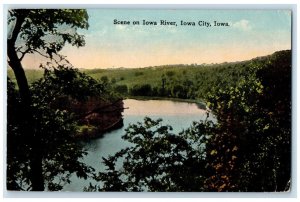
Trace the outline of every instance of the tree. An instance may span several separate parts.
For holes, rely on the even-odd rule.
[[[106,85],[109,83],[109,80],[107,76],[102,76],[100,79],[103,84]]]
[[[99,185],[91,185],[85,190],[90,191],[204,191],[205,169],[206,164],[205,157],[205,144],[207,141],[207,137],[204,131],[212,127],[212,122],[201,122],[201,124],[195,123],[188,129],[179,134],[172,134],[172,126],[163,125],[161,119],[155,120],[145,117],[143,122],[139,122],[131,125],[126,129],[126,133],[122,138],[130,142],[133,146],[129,147],[118,152],[114,155],[107,158],[102,158],[107,168],[105,172],[100,172],[94,179],[100,181]],[[124,161],[120,170],[118,167],[118,161]]]
[[[84,99],[97,93],[95,90],[95,84],[75,70],[62,68],[55,71],[47,70],[43,78],[33,83],[30,87],[32,98],[32,112],[35,122],[35,130],[40,133],[41,142],[40,143],[41,147],[40,154],[42,158],[42,169],[45,189],[52,191],[61,190],[65,184],[70,182],[70,176],[74,173],[78,177],[87,179],[94,170],[80,161],[83,156],[87,154],[78,140],[74,138],[77,133],[78,123],[77,117],[75,113],[71,113],[69,106],[66,102],[70,100],[76,101]],[[22,130],[24,122],[23,120],[25,116],[22,110],[20,97],[12,82],[8,79],[8,125],[7,129],[8,133],[7,144],[7,188],[10,190],[31,190],[30,175],[30,162],[29,160],[30,148],[23,143],[26,141]],[[65,104],[57,105],[57,102],[62,102],[63,99]]]
[[[176,73],[173,71],[167,71],[166,74],[168,77],[173,77]]]
[[[178,134],[173,134],[170,126],[163,125],[161,120],[152,120],[146,117],[143,123],[129,125],[123,138],[133,145],[103,160],[107,168],[105,172],[100,172],[95,179],[103,183],[96,185],[92,185],[86,190],[93,191],[218,191],[242,191],[261,192],[288,191],[291,178],[291,51],[280,51],[261,60],[253,60],[248,65],[246,74],[240,77],[236,83],[216,89],[206,97],[208,106],[216,118],[216,122],[201,121],[193,124],[190,128]],[[120,169],[119,162],[123,163]]]
[[[150,84],[137,84],[133,86],[130,90],[130,94],[134,96],[151,96],[152,94],[152,88]]]
[[[126,84],[122,84],[124,85],[115,85],[114,87],[114,91],[116,91],[116,92],[121,94],[122,95],[127,95],[128,93],[128,88]]]
[[[66,43],[79,47],[84,45],[84,39],[82,35],[78,34],[77,28],[88,29],[88,16],[86,10],[69,10],[65,9],[61,10],[37,9],[15,9],[9,11],[8,18],[8,26],[10,30],[8,34],[7,43],[8,64],[13,69],[17,82],[19,91],[24,124],[22,126],[22,135],[26,136],[24,144],[30,148],[30,153],[28,158],[30,159],[30,177],[31,186],[33,191],[40,191],[44,190],[44,183],[42,167],[41,144],[41,134],[36,129],[36,122],[33,115],[32,102],[31,94],[22,63],[23,58],[28,54],[38,54],[48,59],[52,62],[59,63],[67,60],[58,53]]]
[[[291,55],[290,51],[279,51],[261,61],[257,60],[252,62],[249,66],[247,75],[234,86],[224,87],[208,97],[210,103],[209,107],[213,110],[216,115],[218,124],[215,128],[207,145],[207,159],[210,163],[208,169],[210,173],[206,182],[207,189],[211,191],[285,191],[289,189],[289,183],[291,175],[291,146],[290,142],[291,138]]]

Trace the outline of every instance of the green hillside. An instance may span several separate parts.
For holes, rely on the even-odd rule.
[[[242,78],[247,75],[253,66],[249,64],[260,62],[265,62],[269,56],[257,58],[251,60],[238,62],[217,64],[189,65],[179,64],[181,65],[172,65],[138,68],[127,68],[105,69],[82,69],[80,70],[98,81],[107,83],[113,89],[117,92],[124,95],[139,96],[165,97],[185,99],[201,99],[209,93],[212,93],[223,86],[233,86]],[[31,83],[42,77],[44,71],[40,70],[26,70],[26,74],[29,82]],[[8,70],[8,75],[14,82],[14,78],[12,70]]]

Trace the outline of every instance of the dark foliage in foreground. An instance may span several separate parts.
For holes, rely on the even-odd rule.
[[[144,122],[131,125],[127,130],[123,138],[135,145],[117,153],[113,156],[103,160],[107,168],[106,172],[100,173],[94,178],[102,183],[95,185],[91,185],[85,191],[230,191],[284,191],[289,190],[291,172],[291,51],[282,51],[265,58],[252,61],[247,68],[249,72],[235,84],[228,86],[221,86],[206,97],[207,102],[217,119],[217,123],[203,121],[195,124],[188,129],[179,134],[171,134],[171,126],[163,126],[161,122],[145,118]],[[121,166],[117,166],[118,160]]]
[[[61,66],[54,69],[45,69],[44,77],[32,84],[30,89],[32,98],[32,113],[36,124],[32,127],[41,134],[41,140],[40,145],[42,149],[40,154],[42,158],[42,165],[44,181],[46,189],[51,190],[61,190],[65,184],[70,182],[70,177],[74,172],[78,177],[86,179],[92,176],[94,169],[81,162],[82,157],[86,155],[87,151],[83,150],[82,146],[78,140],[73,137],[77,134],[78,120],[73,112],[64,105],[57,107],[57,101],[67,97],[77,102],[84,102],[91,97],[97,97],[102,100],[106,92],[102,84],[87,76],[75,69],[68,67]],[[22,111],[22,103],[20,99],[18,91],[10,80],[8,80],[8,117],[7,166],[7,188],[10,190],[26,190],[31,188],[29,157],[30,148],[27,144],[26,137],[23,133],[22,128],[26,127]]]
[[[58,184],[50,182],[54,177],[53,175],[57,174],[58,180],[68,181],[68,178],[59,176],[63,171],[68,176],[67,172],[82,171],[76,173],[80,176],[86,177],[90,169],[84,167],[77,159],[82,156],[83,152],[74,152],[74,158],[71,158],[73,165],[69,165],[70,150],[74,149],[74,144],[68,145],[69,141],[67,135],[72,129],[72,125],[65,122],[66,115],[64,111],[52,111],[45,108],[46,103],[42,101],[45,97],[32,93],[26,77],[22,62],[25,56],[29,54],[37,54],[47,59],[49,63],[54,63],[57,65],[64,63],[69,64],[65,57],[59,54],[65,44],[80,47],[85,45],[84,36],[78,33],[77,29],[88,29],[88,16],[86,10],[74,9],[12,9],[8,11],[7,21],[9,29],[7,36],[7,61],[13,72],[17,82],[18,88],[17,92],[12,84],[8,83],[8,94],[7,153],[7,188],[11,190],[24,190],[41,191],[45,190],[45,184],[49,181],[48,188],[54,190],[62,188]],[[56,169],[45,172],[43,159],[48,158],[44,153],[44,147],[60,148],[56,152],[63,152],[60,147],[62,145],[55,145],[57,134],[60,134],[58,144],[62,144],[67,146],[66,153],[66,157],[60,153],[51,156],[57,159],[49,159],[49,166]],[[59,165],[51,164],[58,159],[66,164]],[[46,139],[55,137],[47,140],[55,144],[44,144]]]

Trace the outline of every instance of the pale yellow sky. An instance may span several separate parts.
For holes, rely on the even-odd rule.
[[[156,66],[170,64],[192,64],[232,62],[246,60],[274,53],[275,51],[291,49],[291,12],[288,10],[136,10],[88,9],[90,29],[78,31],[85,36],[86,42],[85,47],[78,48],[66,45],[61,52],[75,67],[82,68],[100,68],[129,67],[134,68],[139,67]],[[178,25],[183,20],[196,22],[200,20],[212,23],[216,20],[226,22],[231,26],[225,27],[178,26],[158,26],[126,25],[116,25],[113,23],[114,19],[121,19],[131,21],[141,21],[146,20],[160,22],[161,19],[171,21],[175,21]],[[25,68],[37,68],[44,59],[39,56],[28,55],[24,59],[23,63]]]
[[[242,46],[237,46],[233,45],[230,49],[226,47],[220,47],[213,49],[197,48],[193,49],[177,50],[177,53],[161,48],[157,48],[158,50],[151,53],[142,51],[122,52],[110,52],[102,50],[90,52],[82,48],[78,49],[74,48],[74,51],[68,51],[67,58],[75,67],[92,69],[93,68],[108,68],[129,67],[133,68],[164,65],[171,64],[190,64],[195,63],[199,64],[206,63],[206,64],[215,63],[231,62],[247,60],[260,56],[263,56],[271,54],[279,50],[284,50],[292,48],[288,45],[285,46],[277,44],[272,45],[274,46],[263,47],[259,47],[255,49],[250,48],[248,49]],[[23,63],[26,68],[38,67],[43,59],[42,57],[36,55],[34,56],[25,57]]]

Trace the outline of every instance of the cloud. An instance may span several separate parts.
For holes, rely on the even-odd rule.
[[[241,20],[236,22],[235,21],[232,25],[233,27],[239,29],[239,30],[248,31],[252,29],[252,27],[249,21],[244,19]]]

